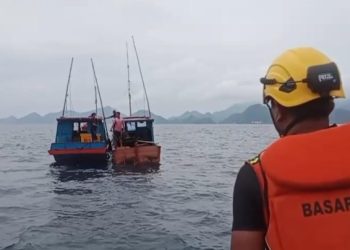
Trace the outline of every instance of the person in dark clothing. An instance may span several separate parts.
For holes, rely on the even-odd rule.
[[[92,113],[89,117],[91,118],[91,132],[92,138],[93,140],[97,140],[97,136],[98,122],[96,115],[96,113]]]

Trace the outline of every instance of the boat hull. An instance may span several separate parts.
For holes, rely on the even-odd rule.
[[[160,161],[161,147],[157,145],[137,145],[133,147],[124,146],[118,147],[113,151],[112,158],[114,164],[119,165],[132,165],[136,166],[145,165],[159,165]]]
[[[54,155],[55,162],[59,165],[74,164],[91,164],[89,163],[97,164],[99,163],[104,164],[108,162],[108,154],[87,154],[89,155],[83,154],[66,154],[64,155]]]
[[[60,145],[53,143],[50,150],[48,151],[51,156],[52,154],[57,164],[68,164],[91,163],[107,163],[109,159],[109,155],[107,149],[105,145],[98,147],[93,147],[95,146],[90,144],[88,148],[85,144],[84,147],[75,148],[70,145],[70,147],[63,147]]]

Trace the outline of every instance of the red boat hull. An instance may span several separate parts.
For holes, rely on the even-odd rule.
[[[53,149],[48,151],[50,155],[53,155],[55,160],[58,164],[65,164],[86,163],[106,163],[108,160],[109,156],[107,151],[106,148],[96,148],[92,149]]]
[[[132,165],[136,166],[141,165],[159,165],[160,161],[161,147],[157,145],[137,145],[133,147],[124,146],[115,148],[117,149],[113,151],[113,163],[117,165]]]
[[[106,148],[84,148],[82,149],[52,149],[48,151],[50,155],[57,155],[74,154],[105,154],[106,152]]]

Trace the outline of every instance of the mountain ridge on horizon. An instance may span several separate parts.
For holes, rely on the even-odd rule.
[[[223,110],[219,111],[202,113],[195,110],[185,112],[178,116],[173,116],[166,118],[151,112],[152,117],[155,121],[155,123],[162,124],[210,124],[221,123],[225,124],[236,123],[240,124],[259,123],[270,124],[271,120],[267,109],[264,104],[248,103],[236,103]],[[22,117],[18,118],[12,115],[5,118],[0,118],[0,124],[36,124],[55,123],[57,118],[61,117],[62,111],[58,112],[51,112],[44,115],[41,115],[36,112],[32,112]],[[330,117],[332,122],[342,123],[350,121],[350,102],[341,102],[338,108],[333,111]],[[88,116],[96,110],[92,110],[81,112],[73,111],[65,112],[71,116]],[[106,117],[109,117],[115,109],[110,106],[104,106],[104,112]],[[142,116],[149,113],[147,111],[143,110],[139,110],[133,113],[134,116]],[[102,110],[98,108],[98,114],[102,114]],[[123,112],[121,116],[127,116]]]
[[[217,116],[222,113],[232,113],[232,110],[236,110],[238,112],[242,111],[247,107],[255,103],[251,102],[245,102],[243,103],[238,103],[234,104],[223,110],[216,111],[212,112],[213,113],[209,112],[202,113],[198,111],[194,110],[187,110],[177,116],[171,115],[166,117],[164,116],[158,115],[165,119],[170,120],[183,116],[187,113],[191,113],[194,112],[198,113],[198,115],[208,114],[212,115]],[[11,116],[4,117],[0,117],[0,121],[6,119],[12,118],[17,119],[21,119],[28,116],[42,116],[40,117],[55,116],[55,118],[57,118],[61,116],[62,111],[52,112],[47,113],[42,115],[37,112],[33,111],[23,116],[9,115]],[[69,111],[65,111],[66,114],[80,115],[88,115],[96,111],[92,110],[86,111],[80,111],[73,110]],[[110,111],[111,115],[113,110],[119,110],[109,105],[108,105],[104,107],[105,114],[106,113]],[[139,115],[142,113],[147,113],[149,112],[142,109],[139,110],[133,113],[134,116],[136,114]],[[129,116],[125,113],[121,112],[122,116]],[[98,108],[98,113],[101,113],[101,108]],[[105,115],[108,116],[107,114]]]

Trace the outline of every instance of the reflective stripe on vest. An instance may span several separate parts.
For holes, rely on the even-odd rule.
[[[265,212],[268,223],[266,238],[268,246],[273,250],[286,250],[313,249],[317,250],[342,249],[350,249],[350,163],[348,159],[350,152],[350,124],[305,134],[289,136],[280,139],[267,148],[260,156],[260,161],[252,165],[257,175],[263,193],[267,197]]]

